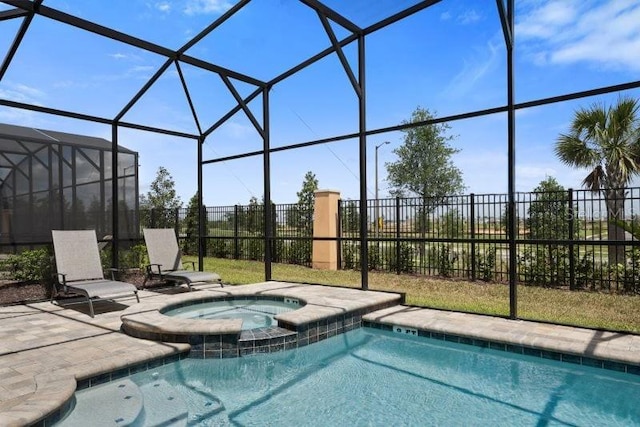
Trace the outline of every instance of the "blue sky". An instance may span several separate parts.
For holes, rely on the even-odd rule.
[[[367,126],[371,129],[400,124],[418,105],[444,116],[506,104],[506,55],[495,0],[446,0],[366,38]],[[596,1],[590,0],[517,0],[516,5],[516,101],[520,102],[636,80],[640,78],[640,3],[629,0]],[[164,58],[36,16],[0,87],[0,98],[113,118],[163,62]],[[248,6],[186,53],[266,81],[331,45],[316,14],[296,0],[253,0]],[[271,140],[274,147],[358,131],[358,101],[336,55],[331,55],[274,87],[271,93]],[[111,1],[45,0],[43,4],[176,50],[236,2],[232,0],[119,0]],[[565,167],[553,156],[553,145],[559,133],[567,131],[574,110],[598,102],[613,103],[620,93],[523,110],[517,113],[516,190],[530,191],[547,176],[555,176],[564,187],[578,188],[586,172]],[[314,171],[321,187],[340,190],[344,198],[359,198],[357,139],[272,154],[272,199],[277,203],[294,203],[306,171]],[[451,123],[452,144],[461,151],[452,159],[462,171],[468,193],[507,192],[506,113]],[[146,192],[159,166],[165,166],[174,177],[179,195],[185,203],[196,191],[196,145],[190,140],[122,129],[120,143],[140,153],[140,192]],[[196,129],[175,69],[171,67],[125,117],[126,121],[196,133]],[[256,157],[205,166],[204,200],[207,205],[246,203],[251,196],[263,197],[262,158]],[[181,65],[201,122],[206,129],[236,104],[218,76],[187,65]],[[205,160],[260,149],[262,141],[242,111],[208,138],[204,148]],[[0,122],[111,138],[108,126],[0,107]],[[331,0],[326,3],[363,27],[417,2],[413,0]],[[396,160],[392,150],[403,142],[401,131],[368,138],[368,197],[374,196],[374,147],[384,141],[391,141],[379,149],[380,196],[388,195],[384,163]],[[0,50],[5,51],[13,39],[19,20],[0,22]],[[344,52],[357,74],[356,44],[350,44]],[[250,85],[233,81],[243,96],[255,89]],[[250,103],[251,110],[261,120],[261,100]],[[333,23],[338,38],[349,33]],[[627,96],[640,97],[640,90],[624,92]]]

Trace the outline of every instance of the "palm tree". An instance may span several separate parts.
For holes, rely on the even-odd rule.
[[[621,96],[615,106],[606,108],[604,104],[595,104],[587,109],[581,109],[576,112],[568,134],[562,134],[558,137],[554,151],[561,161],[570,166],[592,169],[583,181],[583,185],[591,191],[603,191],[607,208],[608,222],[608,240],[625,240],[625,231],[616,225],[616,220],[624,220],[625,189],[635,174],[640,173],[640,128],[638,122],[639,100]],[[609,265],[613,265],[625,262],[624,245],[610,245],[608,252]]]

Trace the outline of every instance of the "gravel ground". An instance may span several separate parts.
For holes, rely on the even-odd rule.
[[[0,306],[21,303],[25,303],[41,301],[49,299],[51,294],[51,285],[40,283],[28,283],[22,282],[2,281],[0,284]],[[120,280],[136,285],[139,289],[143,289],[144,276],[141,272],[130,272],[121,276]],[[146,288],[162,286],[162,283],[156,282],[148,282],[144,287]]]

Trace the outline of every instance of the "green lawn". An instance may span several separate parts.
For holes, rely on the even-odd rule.
[[[518,314],[519,318],[586,327],[640,333],[640,296],[622,295],[604,293],[571,291],[520,285],[518,289]],[[371,272],[369,276],[369,289],[404,292],[407,304],[443,309],[504,316],[509,315],[509,290],[507,285],[457,280],[444,280],[413,276]],[[300,266],[284,264],[272,264],[272,280],[312,283],[352,287],[360,287],[360,271],[330,271],[316,270]],[[239,261],[206,257],[204,269],[208,271],[217,271],[226,283],[239,285],[264,281],[264,263],[254,261]]]

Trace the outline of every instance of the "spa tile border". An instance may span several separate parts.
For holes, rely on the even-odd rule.
[[[321,320],[299,325],[295,325],[280,321],[278,327],[261,328],[244,331],[240,334],[192,335],[187,338],[191,348],[188,357],[193,358],[228,358],[248,356],[256,354],[272,353],[306,346],[361,327],[363,316],[369,313],[397,305],[396,301],[388,301],[339,315],[329,316]]]
[[[393,325],[365,320],[362,326],[385,331],[395,332],[404,336],[408,335],[445,341],[512,353],[519,354],[568,363],[621,372],[636,375],[640,375],[640,365],[636,365],[603,359],[534,348],[521,345],[500,342],[483,339],[472,338],[458,335],[413,328],[404,328],[398,325]],[[394,327],[400,329],[394,331]]]

